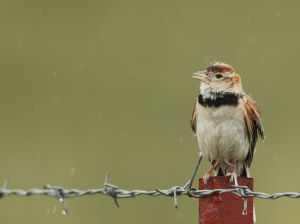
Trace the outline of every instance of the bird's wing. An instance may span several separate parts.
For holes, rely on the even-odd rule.
[[[250,167],[256,147],[256,144],[258,136],[259,135],[263,142],[265,138],[265,137],[261,121],[262,119],[261,113],[256,103],[253,99],[246,95],[244,95],[243,100],[245,105],[245,109],[246,113],[244,114],[245,128],[245,132],[247,133],[250,145],[250,149],[245,161],[247,167]]]
[[[197,125],[196,127],[197,123],[196,110],[198,102],[198,96],[195,104],[194,107],[192,114],[191,122],[190,127],[190,131],[194,133],[196,136]]]

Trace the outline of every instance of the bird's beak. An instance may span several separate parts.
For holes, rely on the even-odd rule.
[[[205,83],[209,82],[209,80],[207,76],[205,71],[200,71],[193,73],[193,76],[192,77],[197,79],[203,82],[207,82]]]

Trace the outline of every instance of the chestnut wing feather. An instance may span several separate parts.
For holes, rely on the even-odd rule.
[[[198,96],[195,104],[194,107],[192,114],[191,122],[190,127],[190,131],[194,133],[196,136],[197,125],[196,110],[197,105],[198,101]]]
[[[250,167],[256,147],[256,144],[258,136],[264,141],[265,137],[261,121],[262,118],[260,110],[256,103],[253,99],[246,95],[245,95],[243,99],[244,100],[246,113],[244,116],[244,118],[246,130],[245,130],[248,136],[249,141],[250,145],[250,149],[248,154],[245,160],[246,167]]]

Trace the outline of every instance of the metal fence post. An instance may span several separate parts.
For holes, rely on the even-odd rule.
[[[234,223],[253,224],[253,198],[247,198],[247,214],[243,215],[242,213],[244,206],[243,198],[233,194],[224,194],[214,193],[199,199],[199,224],[230,224]],[[202,178],[199,181],[199,186],[200,190],[228,189],[234,189],[230,186],[235,184],[233,183],[229,183],[229,177],[211,177],[207,184],[204,184]],[[247,186],[253,192],[253,178],[238,177],[238,184],[241,186]]]

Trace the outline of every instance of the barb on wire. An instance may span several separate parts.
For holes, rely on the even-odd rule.
[[[8,179],[5,180],[4,185],[2,189],[0,187],[0,199],[6,196],[13,195],[20,196],[43,195],[58,199],[63,203],[63,214],[68,213],[66,201],[67,198],[76,197],[87,195],[102,194],[112,197],[114,200],[116,208],[120,206],[119,205],[117,198],[126,198],[133,197],[141,195],[156,196],[162,195],[170,197],[174,197],[174,204],[177,209],[178,207],[178,202],[177,197],[181,195],[187,195],[193,198],[200,198],[216,193],[222,194],[226,193],[230,193],[238,196],[243,198],[244,204],[243,214],[247,214],[247,197],[253,197],[265,199],[276,199],[282,197],[299,198],[300,194],[291,192],[282,193],[278,193],[270,195],[265,193],[257,192],[253,192],[246,186],[239,186],[236,175],[234,177],[235,185],[231,185],[232,189],[197,190],[192,187],[193,181],[203,156],[200,152],[200,154],[196,166],[194,170],[191,178],[183,187],[175,186],[170,189],[164,190],[157,189],[153,191],[137,190],[128,191],[128,190],[119,189],[118,186],[114,185],[108,183],[109,173],[106,173],[104,188],[100,189],[92,189],[84,191],[79,190],[75,189],[68,190],[61,187],[56,186],[52,186],[48,184],[43,188],[46,190],[36,189],[31,189],[27,191],[21,190],[11,190],[7,189],[8,183]]]
[[[6,190],[8,185],[9,179],[8,178],[4,181],[3,190]],[[2,192],[0,187],[0,200],[4,195]]]
[[[62,212],[64,215],[67,214],[67,207],[65,197],[64,189],[61,187],[50,186],[48,183],[45,187],[44,185],[44,189],[47,189],[52,190],[53,195],[55,195],[55,197],[59,198],[59,199],[63,204],[63,210]]]
[[[106,194],[114,198],[115,204],[115,205],[118,209],[119,205],[117,199],[117,195],[116,190],[118,190],[118,187],[114,185],[108,184],[109,172],[108,173],[107,171],[104,185],[104,189],[106,193]]]

